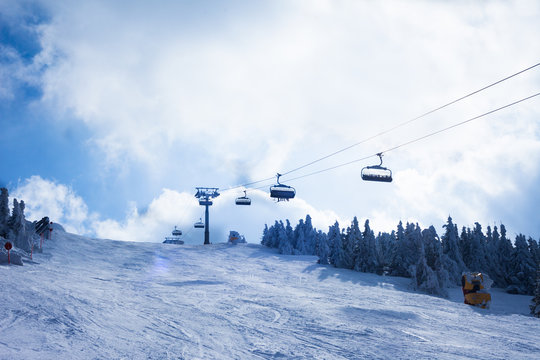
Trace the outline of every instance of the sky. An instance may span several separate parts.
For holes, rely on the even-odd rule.
[[[264,225],[289,218],[293,224],[310,213],[315,226],[324,231],[337,220],[345,228],[354,216],[369,221],[374,231],[393,231],[399,222],[416,222],[423,227],[434,225],[440,234],[449,214],[459,226],[506,226],[511,237],[518,233],[540,239],[540,96],[419,141],[384,153],[383,164],[394,172],[392,184],[361,181],[361,168],[380,163],[375,154],[540,92],[540,66],[369,141],[362,141],[481,88],[540,62],[540,4],[536,1],[256,1],[158,1],[93,1],[77,2],[0,0],[0,185],[8,188],[11,196],[26,201],[25,216],[32,221],[47,215],[71,232],[103,238],[139,241],[161,241],[177,224],[188,242],[202,243],[203,234],[192,226],[205,212],[194,197],[196,186],[221,188],[221,193],[210,210],[211,242],[225,241],[229,230],[238,230],[251,242],[259,242]],[[297,195],[293,201],[274,203],[267,191],[273,180],[258,183],[248,190],[253,206],[235,207],[233,199],[244,194],[240,185],[289,172],[361,141],[362,143],[282,177],[281,182],[295,187]],[[367,159],[308,176],[303,176],[363,158]]]

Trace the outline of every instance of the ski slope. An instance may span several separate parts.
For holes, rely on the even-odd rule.
[[[2,284],[0,299],[0,359],[357,359],[540,359],[540,320],[528,315],[529,296],[510,295],[494,290],[492,309],[484,310],[463,305],[460,288],[451,289],[449,300],[411,292],[407,288],[408,279],[386,277],[317,265],[315,256],[284,256],[255,244],[231,246],[225,244],[180,246],[155,243],[134,243],[94,239],[56,231],[55,237],[45,244],[44,253],[34,255],[34,262],[19,266],[0,265]]]

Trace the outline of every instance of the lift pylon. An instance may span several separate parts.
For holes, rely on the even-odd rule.
[[[217,197],[220,195],[218,191],[220,189],[218,188],[197,187],[195,197],[199,199],[199,204],[205,207],[205,221],[204,225],[205,229],[204,242],[205,245],[210,244],[209,227],[209,206],[213,205],[212,199]]]

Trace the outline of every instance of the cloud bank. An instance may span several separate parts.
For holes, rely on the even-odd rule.
[[[118,221],[110,219],[100,219],[98,214],[90,213],[83,199],[67,186],[43,179],[38,176],[33,176],[20,184],[13,192],[13,197],[24,200],[26,204],[25,214],[28,220],[37,220],[44,216],[49,216],[53,222],[59,222],[70,232],[117,240],[151,242],[162,242],[165,236],[169,236],[174,226],[178,226],[183,232],[183,238],[187,243],[200,244],[204,243],[204,230],[194,229],[193,224],[201,218],[204,222],[204,207],[200,206],[193,194],[165,189],[142,211],[137,208],[136,204],[132,204],[124,219]],[[299,198],[287,203],[276,204],[263,191],[254,191],[250,193],[253,206],[236,206],[234,200],[239,195],[234,191],[226,191],[216,199],[210,209],[210,229],[212,242],[227,242],[229,230],[237,230],[250,242],[258,244],[265,224],[272,225],[275,220],[290,219],[293,226],[308,213],[312,216],[314,226],[324,231],[340,218],[333,212],[317,210]],[[276,207],[280,207],[280,214],[276,215]]]

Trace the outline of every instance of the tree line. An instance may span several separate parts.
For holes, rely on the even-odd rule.
[[[380,231],[376,236],[367,219],[362,230],[356,217],[347,228],[342,229],[337,221],[325,232],[312,227],[312,218],[308,215],[293,228],[289,220],[276,222],[271,227],[265,226],[262,237],[261,244],[278,250],[281,254],[304,255],[317,255],[319,264],[330,264],[338,268],[352,269],[356,271],[381,274],[411,278],[412,288],[431,294],[447,296],[447,287],[461,284],[461,276],[463,272],[474,271],[488,274],[494,282],[494,286],[502,288],[511,293],[532,295],[538,292],[537,270],[540,265],[540,250],[538,241],[519,233],[513,242],[508,237],[504,225],[487,227],[485,233],[479,223],[475,223],[474,228],[464,227],[460,231],[450,216],[443,228],[443,233],[441,238],[433,226],[423,230],[418,224],[399,222],[397,229],[389,233]]]

